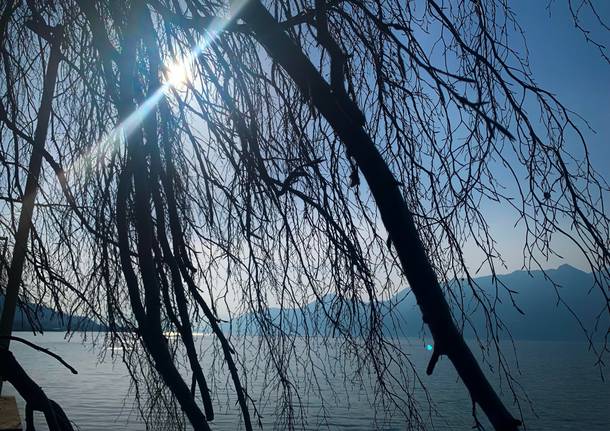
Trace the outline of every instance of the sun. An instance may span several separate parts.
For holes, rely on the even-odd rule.
[[[190,66],[187,61],[178,61],[169,65],[166,70],[166,83],[170,86],[179,90],[185,90],[188,84],[192,77]]]

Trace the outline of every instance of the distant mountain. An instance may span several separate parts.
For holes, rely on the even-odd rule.
[[[563,265],[556,269],[546,270],[547,278],[542,271],[516,271],[512,273],[498,276],[498,280],[507,288],[513,291],[514,304],[505,288],[498,286],[498,300],[494,303],[496,312],[515,339],[543,340],[584,340],[583,327],[595,334],[595,338],[603,337],[610,324],[605,299],[599,287],[593,288],[594,278],[592,274],[581,271],[569,265]],[[397,308],[397,313],[401,318],[401,327],[421,326],[421,316],[411,293]],[[475,307],[470,288],[462,283],[465,307],[469,314],[473,327],[480,333],[486,329],[483,309]],[[491,276],[475,278],[476,282],[489,298],[494,298],[496,289]],[[466,336],[473,336],[473,330],[468,328],[464,331]],[[504,331],[501,335],[508,338],[508,332]],[[580,319],[581,327],[575,316]],[[558,285],[555,289],[553,282]]]
[[[35,325],[37,330],[48,331],[85,330],[94,331],[99,331],[104,330],[103,326],[86,317],[80,316],[63,316],[54,310],[43,305],[37,305],[30,303],[24,303],[17,309],[13,325],[13,331],[31,331],[32,327],[29,322],[27,315],[36,316],[37,320],[34,321],[41,323]],[[0,293],[0,310],[4,309],[4,295]]]
[[[583,326],[598,339],[604,336],[610,325],[603,295],[598,286],[592,289],[594,281],[592,274],[581,271],[569,265],[563,265],[556,269],[546,270],[547,279],[542,271],[520,271],[498,276],[499,281],[514,292],[513,297],[518,310],[513,304],[506,290],[500,286],[493,306],[514,339],[545,340],[584,340],[584,333],[574,315],[578,316]],[[269,308],[266,313],[276,327],[293,334],[333,335],[333,325],[330,319],[355,335],[365,332],[370,323],[367,319],[369,307],[366,303],[348,304],[338,301],[336,295],[328,295],[299,309],[287,309]],[[421,315],[413,294],[406,288],[389,300],[380,304],[383,315],[383,328],[387,333],[402,336],[420,336],[423,329]],[[470,287],[459,281],[463,288],[463,304],[473,327],[464,326],[465,337],[473,337],[475,329],[480,335],[485,335],[486,321],[482,308],[474,301]],[[234,333],[252,335],[260,332],[260,325],[255,315],[247,314],[235,318],[225,329],[231,328]],[[491,276],[475,278],[475,282],[486,294],[488,298],[495,298],[496,289]],[[559,300],[551,280],[558,284],[557,291],[574,314]],[[452,283],[452,291],[458,294],[458,281]],[[499,335],[506,339],[510,334],[504,329]],[[350,321],[351,316],[359,316],[359,321]]]
[[[498,287],[498,299],[494,304],[497,313],[515,339],[544,340],[584,340],[583,330],[572,313],[558,299],[552,283],[541,271],[518,271],[498,277],[499,281],[514,292],[513,296],[518,309],[513,304],[504,288]],[[275,329],[299,335],[308,334],[337,335],[336,325],[355,335],[365,334],[369,324],[369,303],[340,301],[337,295],[329,294],[300,308],[270,308],[265,311],[267,319],[261,320],[252,314],[242,315],[223,325],[226,331],[231,330],[234,334],[253,335],[260,333],[260,324],[271,321]],[[548,277],[558,284],[557,291],[588,331],[595,333],[595,340],[603,337],[610,326],[610,322],[605,306],[605,299],[598,286],[593,289],[594,276],[568,265],[563,265],[558,268],[545,271]],[[381,323],[386,333],[402,336],[419,336],[424,330],[420,312],[412,292],[405,288],[389,300],[378,304],[384,317]],[[90,319],[82,316],[63,317],[51,308],[28,303],[18,310],[14,322],[14,330],[32,330],[25,312],[38,316],[43,331],[88,330],[105,330],[102,326]],[[484,335],[486,325],[483,311],[474,301],[469,287],[462,282],[464,296],[462,301],[475,330]],[[490,276],[475,278],[476,284],[492,299],[495,295],[496,289]],[[474,335],[473,328],[465,327],[464,331],[466,338]],[[459,290],[456,281],[452,284],[452,290],[456,295]],[[0,310],[4,305],[4,297],[0,293]],[[508,338],[508,332],[504,331],[500,336]]]

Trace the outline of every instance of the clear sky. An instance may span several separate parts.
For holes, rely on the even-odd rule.
[[[584,129],[593,164],[606,180],[610,182],[610,65],[604,60],[595,46],[587,43],[584,36],[575,26],[566,1],[549,2],[545,0],[517,0],[509,3],[524,31],[529,52],[529,59],[534,78],[539,86],[554,93],[565,106],[587,120],[594,132]],[[487,215],[500,249],[505,257],[509,272],[520,268],[523,261],[523,231],[513,228],[517,215],[498,207],[493,207]],[[564,257],[563,261],[557,258],[551,259],[543,267],[550,268],[566,263],[588,270],[583,256],[566,240],[559,240],[553,245]],[[610,56],[610,31],[602,29],[591,14],[582,16],[582,25],[589,30],[597,42],[606,45]],[[610,23],[610,1],[594,1],[600,16]],[[472,255],[474,261],[477,255]]]
[[[525,32],[530,53],[530,62],[533,73],[538,83],[558,96],[566,106],[586,118],[597,133],[589,133],[588,138],[597,169],[604,173],[606,178],[610,178],[610,147],[609,143],[610,127],[610,66],[601,56],[596,47],[587,43],[583,34],[576,29],[565,0],[553,3],[548,9],[546,0],[520,0],[511,3]],[[607,53],[610,57],[610,31],[595,31],[601,28],[589,19],[585,20],[583,15],[583,25],[592,31],[592,36],[608,48]],[[610,24],[610,1],[594,1],[600,15]]]

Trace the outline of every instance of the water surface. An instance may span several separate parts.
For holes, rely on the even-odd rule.
[[[83,430],[105,430],[110,429],[130,431],[145,430],[144,425],[135,409],[133,395],[129,394],[130,380],[125,367],[121,362],[98,362],[99,348],[93,348],[89,342],[83,343],[77,334],[69,343],[61,333],[50,333],[35,337],[27,333],[18,334],[60,355],[80,372],[75,376],[52,358],[16,342],[12,344],[12,350],[27,372],[42,386],[49,396],[61,404],[73,422]],[[521,373],[515,372],[515,376],[531,400],[534,411],[529,408],[527,403],[522,403],[522,411],[528,430],[578,430],[605,431],[610,429],[610,386],[600,378],[599,369],[594,366],[595,358],[582,343],[518,341],[516,345]],[[390,411],[377,411],[369,404],[373,395],[357,383],[344,379],[341,373],[331,373],[320,384],[320,390],[327,399],[325,404],[314,394],[302,398],[305,422],[304,429],[368,430],[373,429],[398,430],[406,428],[406,419]],[[411,359],[422,373],[438,412],[430,419],[438,430],[463,430],[472,428],[471,404],[466,391],[447,360],[441,360],[432,377],[425,376],[424,370],[431,353],[421,340],[407,340]],[[241,424],[235,405],[234,395],[223,385],[218,385],[215,400],[216,417],[211,429],[222,431],[239,429]],[[264,429],[283,429],[285,424],[276,422],[276,407],[271,396],[261,403]],[[253,376],[250,382],[250,393],[255,396],[264,383],[262,377]],[[38,430],[46,429],[41,415],[37,413]],[[425,397],[422,391],[417,391],[416,395],[425,406]],[[507,390],[503,394],[509,406],[513,400]],[[6,383],[6,392],[14,394],[14,389]],[[23,402],[18,398],[23,419]],[[204,338],[200,342],[205,345],[208,341]],[[512,411],[517,412],[516,407],[511,406]]]

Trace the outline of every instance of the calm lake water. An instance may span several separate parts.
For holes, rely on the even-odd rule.
[[[133,399],[129,394],[130,381],[123,363],[98,362],[99,349],[81,341],[77,334],[69,343],[61,333],[49,333],[37,337],[24,333],[16,333],[60,355],[79,371],[79,375],[73,375],[52,358],[14,341],[12,351],[25,369],[45,390],[49,396],[61,404],[73,422],[82,430],[141,430],[146,429],[134,408]],[[534,411],[523,404],[523,413],[528,430],[610,430],[610,384],[603,382],[598,369],[594,367],[595,358],[582,343],[521,341],[516,343],[521,373],[515,374],[533,403]],[[338,396],[329,396],[330,400],[323,406],[315,396],[302,399],[306,414],[305,429],[366,430],[372,429],[399,430],[406,428],[404,418],[390,414],[382,414],[369,406],[370,395],[338,374],[321,383],[323,392],[336,384]],[[422,374],[439,414],[433,416],[434,430],[466,430],[472,427],[471,405],[465,389],[447,360],[440,361],[432,377],[425,376],[425,367],[431,352],[427,351],[420,340],[410,340],[411,359]],[[241,426],[231,395],[220,387],[220,394],[215,398],[216,418],[212,424],[212,430],[236,430]],[[274,403],[265,402],[261,407],[265,429],[281,429],[285,426],[274,422]],[[4,391],[15,395],[14,389],[6,383]],[[37,429],[46,429],[40,414]],[[251,394],[256,391],[256,379],[252,379]],[[23,404],[17,396],[22,418],[24,417]],[[341,392],[349,393],[349,397],[342,397]],[[511,397],[505,393],[506,398],[510,404]],[[425,400],[423,393],[417,395]]]

